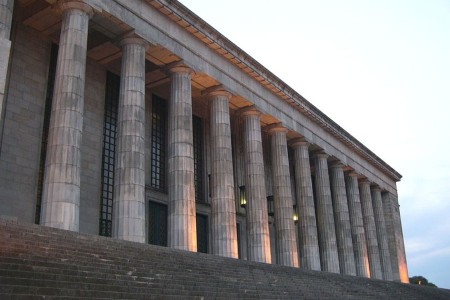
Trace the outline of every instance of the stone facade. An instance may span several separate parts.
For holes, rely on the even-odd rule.
[[[0,110],[0,217],[93,234],[102,234],[143,243],[152,243],[190,251],[201,251],[223,256],[345,274],[406,282],[408,278],[396,183],[402,176],[311,104],[177,1],[75,0],[10,0],[0,4]],[[113,87],[107,83],[107,72],[120,77],[120,85]],[[58,56],[52,54],[53,44],[59,45]]]

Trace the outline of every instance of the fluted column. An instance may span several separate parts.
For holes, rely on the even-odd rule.
[[[381,265],[382,269],[383,279],[391,281],[393,280],[391,263],[388,243],[386,227],[384,215],[383,206],[381,195],[381,189],[378,187],[372,187],[371,192],[372,199],[374,212],[374,216],[376,228],[378,243],[380,254]]]
[[[266,191],[262,142],[260,122],[260,113],[254,108],[243,109],[242,114],[244,122],[244,133],[243,137],[245,157],[245,167],[246,171],[245,184],[247,203],[246,214],[247,212],[247,235],[249,256],[249,260],[260,262],[271,263],[271,256],[268,219]]]
[[[171,95],[169,104],[168,131],[168,177],[169,181],[168,188],[169,207],[168,224],[169,230],[168,235],[169,247],[197,252],[196,219],[194,177],[193,141],[191,77],[193,71],[188,67],[181,65],[176,65],[170,68],[171,76]]]
[[[220,89],[217,89],[207,92],[210,102],[210,125],[211,147],[211,178],[212,182],[211,199],[211,211],[213,246],[213,254],[227,257],[238,258],[238,253],[236,222],[236,212],[234,192],[234,185],[230,120],[229,105],[229,100],[232,95],[227,91]]]
[[[397,253],[397,247],[396,243],[394,226],[393,213],[391,201],[391,195],[388,191],[382,194],[382,198],[384,214],[386,227],[387,237],[390,255],[392,272],[393,280],[396,281],[400,281],[399,265]]]
[[[397,196],[391,193],[383,193],[382,198],[388,234],[388,241],[389,247],[394,281],[400,281],[404,283],[408,283],[408,270],[405,252],[403,235],[398,200]]]
[[[293,140],[290,145],[294,148],[295,168],[296,195],[297,199],[298,225],[300,263],[300,268],[321,271],[319,248],[317,232],[316,214],[315,210],[309,158],[308,143],[301,139]]]
[[[364,225],[367,243],[369,261],[371,278],[379,279],[383,279],[382,275],[380,258],[374,215],[372,204],[371,194],[370,187],[370,182],[366,180],[362,180],[359,184],[361,203],[363,215]]]
[[[80,179],[80,149],[82,137],[83,121],[84,97],[86,58],[88,27],[89,19],[93,12],[90,6],[78,1],[59,1],[58,6],[63,12],[62,24],[57,62],[53,101],[49,132],[43,190],[42,213],[41,225],[75,231],[79,231]]]
[[[337,273],[340,273],[335,227],[332,201],[327,160],[328,155],[323,153],[315,153],[315,174],[316,178],[315,182],[316,190],[317,220],[318,233],[320,253],[322,271]]]
[[[340,163],[335,162],[330,165],[330,178],[335,222],[338,251],[340,270],[342,274],[344,274],[356,276],[356,271],[355,260],[352,242],[352,238],[350,220],[346,191],[343,167],[344,166]]]
[[[1,139],[3,122],[2,118],[3,116],[3,112],[6,84],[9,63],[9,59],[11,48],[11,43],[10,36],[12,19],[14,3],[14,0],[4,0],[0,2],[0,149],[1,147]]]
[[[409,283],[409,279],[407,263],[405,249],[403,233],[401,221],[400,210],[400,206],[398,200],[398,195],[392,195],[393,199],[394,210],[393,213],[395,224],[396,239],[397,243],[398,255],[399,269],[400,281],[403,283]]]
[[[145,239],[145,117],[145,55],[146,41],[140,38],[129,36],[121,40],[122,53],[121,75],[118,114],[117,155],[115,167],[113,213],[113,237],[126,240],[144,243]]]
[[[351,172],[346,175],[346,188],[350,219],[351,228],[356,271],[357,276],[370,278],[370,271],[368,254],[366,237],[365,233],[363,217],[358,184],[357,173]]]
[[[269,133],[271,137],[271,155],[274,202],[274,213],[276,233],[277,259],[277,263],[285,266],[298,267],[298,255],[296,239],[295,226],[293,218],[293,205],[289,166],[289,161],[286,134],[288,130],[278,124],[269,128]]]
[[[4,39],[8,40],[10,39],[10,35],[12,19],[14,3],[14,0],[4,0],[0,2],[0,39]]]

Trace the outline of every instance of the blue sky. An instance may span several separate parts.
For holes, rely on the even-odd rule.
[[[450,2],[446,0],[336,0],[232,0],[222,1],[200,0],[180,0],[184,4],[310,101],[404,176],[398,184],[399,196],[409,271],[409,276],[422,275],[441,287],[450,288],[450,139]]]

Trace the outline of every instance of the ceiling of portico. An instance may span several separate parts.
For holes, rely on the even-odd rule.
[[[132,28],[118,19],[107,13],[103,12],[94,14],[89,23],[88,45],[87,56],[111,71],[120,74],[121,56],[121,51],[119,43],[120,39],[123,35],[132,31]],[[61,13],[45,0],[18,0],[19,8],[17,14],[17,19],[22,20],[22,23],[49,37],[54,43],[59,43],[59,38],[62,19]],[[180,58],[166,49],[159,45],[150,45],[146,52],[146,87],[155,91],[162,96],[167,96],[170,90],[169,85],[169,78],[165,68],[168,64],[181,60]],[[193,98],[202,98],[201,92],[206,89],[220,84],[218,81],[204,73],[194,73],[192,77],[192,94]],[[234,110],[251,105],[251,103],[239,96],[233,96],[230,101],[230,107]],[[269,116],[263,118],[263,124],[268,124],[272,123]]]

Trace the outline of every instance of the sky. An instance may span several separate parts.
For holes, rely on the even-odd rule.
[[[397,184],[409,272],[409,276],[420,275],[439,286],[450,289],[450,60],[450,1],[446,0],[259,0],[232,0],[222,1],[200,0],[181,0],[181,2],[302,95],[400,173],[404,178]]]

